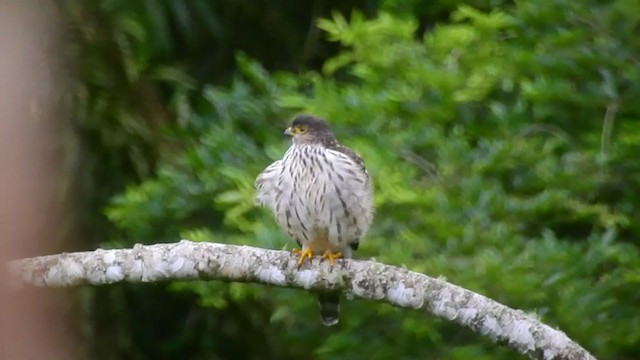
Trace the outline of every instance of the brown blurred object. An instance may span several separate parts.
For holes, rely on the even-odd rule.
[[[70,307],[64,292],[26,287],[10,287],[11,282],[6,271],[6,260],[45,254],[61,250],[63,207],[60,203],[61,194],[63,123],[62,108],[60,31],[57,12],[53,2],[39,1],[11,1],[1,0],[0,6],[0,359],[68,359],[77,358],[69,330],[68,312]]]

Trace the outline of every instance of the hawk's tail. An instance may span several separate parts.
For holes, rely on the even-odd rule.
[[[320,314],[323,325],[327,326],[331,326],[337,324],[339,320],[339,293],[335,292],[330,293],[322,293],[318,295],[318,299]]]

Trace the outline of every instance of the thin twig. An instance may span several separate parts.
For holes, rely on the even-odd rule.
[[[611,140],[614,124],[616,114],[618,110],[618,103],[611,103],[607,105],[607,106],[603,122],[603,128],[601,136],[601,154],[604,158],[609,155],[611,144]]]

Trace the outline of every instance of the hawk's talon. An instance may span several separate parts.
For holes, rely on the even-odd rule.
[[[342,253],[340,252],[332,253],[332,252],[328,250],[324,252],[321,259],[327,259],[329,262],[330,266],[333,266],[336,259],[342,258]]]
[[[304,263],[306,258],[310,258],[308,259],[311,260],[313,256],[313,252],[309,249],[308,248],[303,250],[299,249],[293,249],[292,252],[294,254],[299,255],[298,266],[299,267]]]

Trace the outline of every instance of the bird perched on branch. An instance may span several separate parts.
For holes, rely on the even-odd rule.
[[[373,218],[372,190],[369,176],[362,159],[352,150],[339,144],[330,127],[324,120],[310,115],[300,115],[294,119],[290,127],[285,130],[285,135],[292,137],[292,144],[281,159],[268,166],[256,179],[256,200],[258,204],[271,210],[278,224],[301,249],[293,252],[299,255],[298,265],[303,264],[307,258],[310,262],[314,254],[319,254],[333,266],[335,259],[351,257],[352,251],[357,249],[359,242],[370,226]],[[339,301],[339,293],[324,293],[319,295],[320,316],[324,325],[330,326],[338,323]]]

